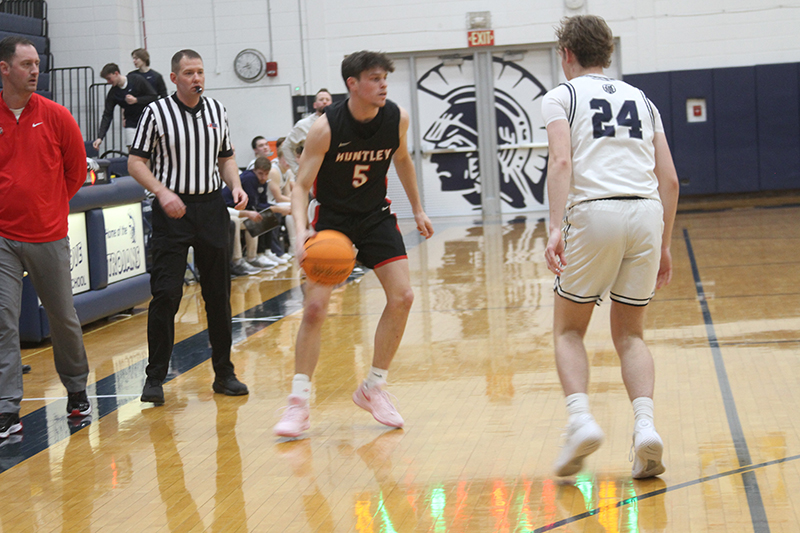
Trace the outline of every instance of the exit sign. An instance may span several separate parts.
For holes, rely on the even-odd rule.
[[[494,46],[494,30],[475,30],[473,31],[468,31],[468,41],[469,47],[486,46]]]

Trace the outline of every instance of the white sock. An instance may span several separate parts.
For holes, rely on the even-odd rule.
[[[307,375],[298,373],[294,375],[292,383],[292,395],[300,397],[305,400],[309,400],[311,388],[310,379]]]
[[[364,381],[367,388],[371,388],[377,386],[381,386],[387,383],[388,375],[388,370],[380,369],[373,366],[370,369],[368,375]]]
[[[566,397],[565,400],[570,422],[571,422],[579,416],[585,414],[590,414],[589,405],[589,399],[587,394],[583,393],[575,393]]]
[[[652,399],[647,397],[638,397],[631,402],[634,410],[635,422],[635,426],[638,426],[640,421],[647,421],[652,426],[654,426],[654,403]]]

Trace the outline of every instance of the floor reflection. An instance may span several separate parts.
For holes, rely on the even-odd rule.
[[[409,261],[416,298],[407,329],[392,368],[390,388],[408,425],[401,431],[388,431],[352,403],[351,394],[371,361],[375,327],[385,300],[379,282],[371,272],[334,292],[312,402],[312,428],[305,439],[280,441],[269,431],[279,417],[294,369],[293,351],[303,293],[295,278],[262,275],[234,285],[234,362],[252,394],[241,399],[212,394],[202,299],[189,293],[179,313],[181,341],[176,344],[165,406],[156,409],[138,402],[146,360],[145,312],[85,335],[97,381],[88,390],[94,409],[92,418],[68,422],[57,375],[44,379],[52,365],[52,351],[33,356],[37,373],[27,376],[24,432],[0,441],[1,531],[315,531],[404,532],[409,531],[506,532],[571,531],[624,532],[754,530],[742,473],[757,479],[772,530],[796,530],[800,435],[795,430],[800,376],[795,370],[798,326],[797,253],[791,246],[800,235],[800,208],[747,217],[733,214],[721,220],[694,215],[679,222],[692,230],[696,257],[721,350],[740,412],[743,433],[755,464],[741,467],[726,420],[686,249],[674,247],[675,281],[652,303],[646,330],[658,366],[657,419],[666,443],[668,471],[664,478],[633,482],[625,455],[629,447],[632,416],[608,333],[608,309],[600,305],[587,334],[593,376],[591,393],[608,440],[571,483],[556,482],[550,472],[564,422],[563,399],[554,366],[551,339],[553,279],[541,259],[547,238],[546,223],[532,216],[494,224],[459,219],[438,225],[434,238],[409,245]],[[766,257],[756,236],[779,226],[782,258]],[[746,273],[766,260],[781,265],[764,270],[776,283]],[[764,224],[758,231],[748,226],[752,220]]]

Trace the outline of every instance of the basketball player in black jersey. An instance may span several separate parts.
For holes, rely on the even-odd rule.
[[[292,195],[292,211],[295,215],[297,242],[302,243],[317,230],[334,229],[347,235],[358,249],[358,260],[365,266],[374,270],[386,293],[387,302],[377,327],[372,369],[352,397],[355,403],[372,414],[377,421],[392,427],[403,427],[403,420],[384,391],[389,367],[401,340],[413,300],[406,250],[386,193],[387,171],[392,161],[412,207],[418,230],[427,239],[434,233],[431,222],[423,210],[417,186],[415,169],[407,148],[408,112],[387,99],[387,74],[394,71],[392,61],[382,53],[363,51],[349,55],[342,63],[342,75],[349,92],[349,99],[327,107],[325,114],[315,122],[309,131]],[[319,357],[322,327],[333,287],[308,282],[305,293],[304,312],[296,343],[296,370],[286,411],[273,431],[279,436],[296,437],[309,428],[310,381]],[[311,229],[307,229],[308,192],[313,193],[319,203],[314,212]],[[298,246],[298,258],[302,261],[302,247]]]

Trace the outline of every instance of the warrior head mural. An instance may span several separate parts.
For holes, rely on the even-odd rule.
[[[541,122],[539,98],[545,94],[545,88],[532,74],[515,63],[494,57],[496,77],[494,83],[499,168],[501,179],[501,199],[515,209],[532,208],[543,205],[547,158],[534,156],[529,148],[515,148],[534,142],[534,120]],[[475,84],[460,84],[454,80],[463,78],[462,65],[452,66],[442,63],[425,73],[418,83],[418,89],[447,103],[447,109],[429,125],[422,139],[433,144],[432,162],[436,167],[442,191],[458,191],[465,200],[478,209],[481,204],[481,190],[478,160],[478,145]],[[464,56],[464,65],[472,61],[472,56]]]

